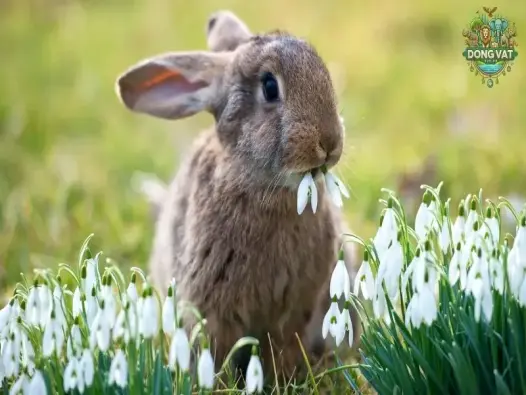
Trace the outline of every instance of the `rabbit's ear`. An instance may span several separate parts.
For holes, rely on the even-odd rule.
[[[214,13],[209,17],[206,28],[207,38],[207,44],[209,49],[216,52],[223,51],[233,51],[240,45],[248,41],[252,35],[252,34],[246,24],[238,18],[232,11],[222,10]]]
[[[217,98],[217,93],[226,67],[231,59],[231,53],[217,53],[196,51],[190,52],[168,53],[143,61],[127,70],[117,79],[116,88],[117,93],[126,107],[134,112],[145,113],[157,117],[167,119],[180,119],[204,110],[212,110],[213,103]]]

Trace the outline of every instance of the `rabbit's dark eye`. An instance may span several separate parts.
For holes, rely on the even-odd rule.
[[[278,83],[276,79],[273,74],[267,72],[262,76],[261,80],[263,93],[266,101],[271,102],[277,101],[279,98],[279,90]]]

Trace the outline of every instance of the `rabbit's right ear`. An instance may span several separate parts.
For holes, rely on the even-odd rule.
[[[222,10],[214,13],[209,17],[206,28],[207,38],[207,44],[209,49],[216,52],[223,51],[233,51],[240,45],[246,42],[251,38],[252,34],[246,24],[242,21],[233,13],[227,10]]]
[[[204,110],[211,111],[219,90],[224,72],[232,57],[231,53],[217,53],[201,51],[169,53],[145,60],[127,70],[117,79],[116,88],[117,93],[126,107],[134,112],[145,113],[157,117],[167,119],[180,119]]]

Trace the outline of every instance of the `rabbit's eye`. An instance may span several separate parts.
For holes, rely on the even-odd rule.
[[[276,79],[272,73],[267,72],[262,76],[261,80],[263,93],[266,101],[271,102],[277,101],[279,98],[279,92],[278,83]]]

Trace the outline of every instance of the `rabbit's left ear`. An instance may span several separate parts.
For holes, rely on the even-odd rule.
[[[217,96],[225,70],[231,59],[231,55],[227,53],[216,53],[201,51],[163,54],[143,61],[127,70],[117,79],[116,88],[117,93],[126,107],[134,112],[145,113],[159,118],[170,119],[178,119],[190,116],[198,112],[206,110],[210,111]]]

